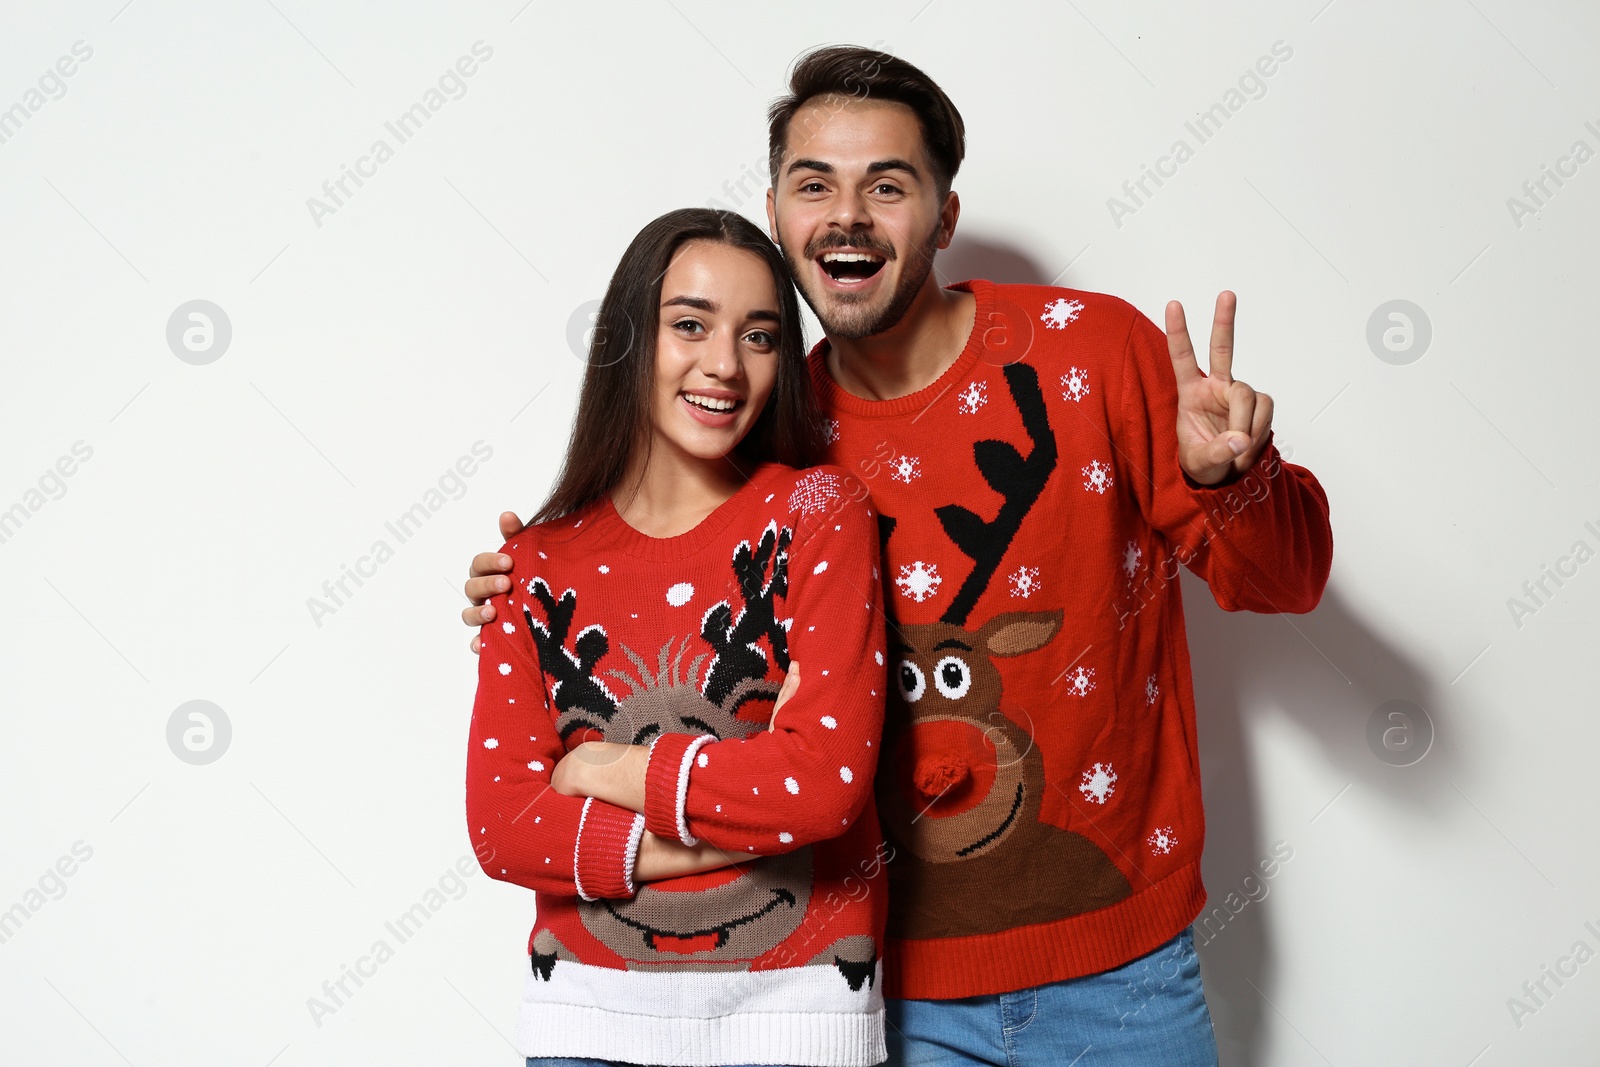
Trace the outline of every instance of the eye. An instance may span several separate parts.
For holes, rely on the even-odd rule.
[[[756,347],[769,348],[774,347],[777,343],[776,337],[768,330],[754,330],[745,335],[746,342]]]
[[[903,660],[900,664],[898,671],[898,684],[901,695],[908,703],[915,703],[924,695],[926,688],[926,681],[922,670],[913,661]]]
[[[815,180],[811,180],[804,183],[800,186],[800,191],[807,193],[817,193],[825,191],[825,186],[820,182]]]
[[[972,682],[971,671],[966,662],[957,656],[946,656],[937,663],[934,673],[934,679],[936,687],[942,695],[951,700],[958,700],[965,696],[969,690]]]
[[[874,187],[874,191],[883,195],[897,195],[902,191],[897,187],[888,183],[881,183]]]
[[[704,332],[705,326],[697,320],[691,318],[687,318],[676,321],[672,325],[672,329],[687,333]]]

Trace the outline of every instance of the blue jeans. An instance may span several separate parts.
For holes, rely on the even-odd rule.
[[[1192,925],[1160,948],[1121,967],[1101,973],[1000,994],[947,1000],[887,999],[889,1067],[924,1067],[971,1064],[999,1067],[1118,1067],[1129,1064],[1169,1067],[1216,1067],[1218,1060],[1213,1027],[1204,997]]]
[[[526,1067],[644,1067],[644,1065],[627,1064],[620,1061],[609,1061],[601,1059],[581,1057],[552,1057],[543,1056],[526,1058]]]

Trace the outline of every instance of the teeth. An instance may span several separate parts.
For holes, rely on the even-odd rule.
[[[684,397],[688,402],[707,410],[720,412],[729,411],[737,406],[737,401],[730,399],[724,399],[685,393]]]
[[[883,257],[862,253],[840,252],[830,252],[823,255],[823,261],[828,262],[880,262]]]

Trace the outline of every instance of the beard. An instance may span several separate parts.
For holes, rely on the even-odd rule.
[[[810,290],[810,277],[787,249],[783,250],[784,257],[802,295],[829,336],[843,340],[857,340],[888,331],[902,320],[931,272],[940,228],[937,221],[923,242],[913,247],[898,283],[880,307],[871,306],[869,296]],[[829,248],[865,249],[884,255],[887,263],[899,258],[893,247],[869,237],[841,238],[834,240],[818,240],[807,246],[804,253],[806,262],[815,262],[815,256]]]

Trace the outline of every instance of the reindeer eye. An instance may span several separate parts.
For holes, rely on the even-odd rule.
[[[935,684],[940,693],[948,699],[957,700],[965,696],[970,689],[972,678],[970,669],[966,662],[957,656],[946,656],[937,663],[934,676]]]
[[[913,661],[903,660],[899,666],[898,677],[899,690],[903,698],[909,703],[914,703],[922,697],[926,689],[926,681],[922,670]]]

